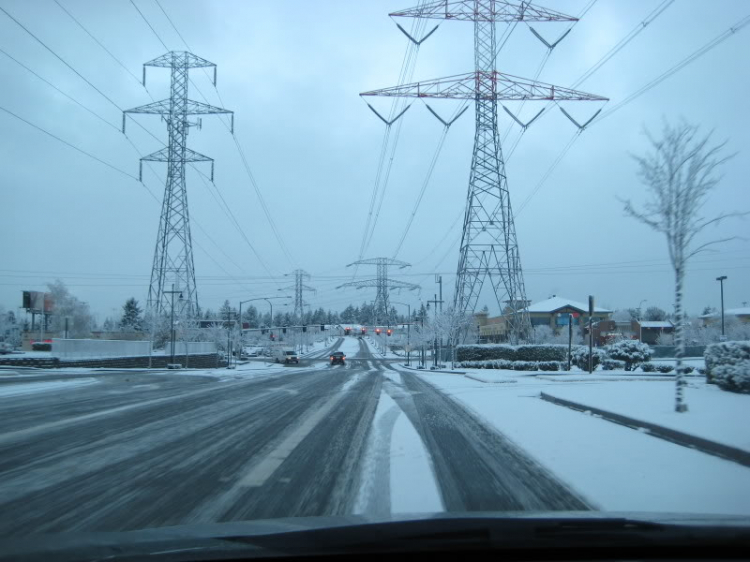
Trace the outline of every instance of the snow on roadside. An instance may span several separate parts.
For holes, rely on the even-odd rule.
[[[96,378],[77,378],[63,381],[23,382],[0,385],[0,397],[10,397],[43,392],[70,390],[99,382]]]
[[[594,507],[608,511],[638,511],[750,515],[750,469],[604,420],[543,401],[537,396],[548,386],[552,394],[561,388],[585,388],[613,386],[618,383],[595,383],[591,385],[523,379],[514,384],[488,384],[449,374],[425,373],[420,376],[472,410],[590,501]]]
[[[614,382],[607,384],[557,386],[549,391],[550,395],[664,426],[673,429],[750,451],[750,395],[738,394],[724,391],[713,385],[709,385],[702,381],[691,382],[684,393],[690,410],[686,413],[675,413],[674,408],[675,381],[653,382]]]

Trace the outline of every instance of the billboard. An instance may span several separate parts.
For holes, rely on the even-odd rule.
[[[40,312],[51,313],[53,310],[53,302],[51,294],[37,291],[23,291],[22,304],[22,308],[23,308],[29,311]]]

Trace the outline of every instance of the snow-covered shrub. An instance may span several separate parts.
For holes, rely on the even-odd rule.
[[[671,365],[666,364],[662,364],[657,366],[657,370],[661,373],[669,373],[673,371],[674,367]]]
[[[571,360],[573,365],[583,370],[588,370],[588,364],[589,348],[586,346],[575,346],[572,350],[572,356]],[[596,369],[599,364],[606,356],[604,350],[597,348],[593,348],[592,353],[592,357],[593,369]]]
[[[557,371],[561,370],[561,363],[557,361],[540,361],[538,364],[538,369],[541,371]]]
[[[693,366],[682,366],[681,370],[684,374],[688,374],[692,373],[695,369]]]
[[[706,362],[707,380],[716,384],[724,390],[745,393],[750,393],[750,341],[733,341],[709,345],[706,349],[704,356]]]
[[[513,361],[512,364],[514,370],[523,371],[534,371],[539,370],[539,363],[534,361]]]
[[[32,350],[35,351],[51,351],[51,343],[47,342],[34,342],[32,345]]]
[[[624,369],[626,365],[624,361],[617,360],[613,359],[604,359],[601,364],[602,366],[602,370],[608,371],[615,370],[620,370]]]
[[[456,347],[456,356],[458,361],[504,360],[513,361],[567,361],[567,345],[523,345],[515,346],[503,344],[476,344],[474,345],[460,345]]]
[[[639,364],[647,362],[651,359],[651,349],[647,344],[634,340],[624,340],[606,347],[606,350],[608,358],[625,362],[625,371],[633,371]]]
[[[644,372],[652,372],[656,371],[657,367],[657,366],[651,363],[645,363],[641,365],[641,370]]]
[[[698,368],[698,373],[701,375],[706,375],[707,371],[705,368]]]

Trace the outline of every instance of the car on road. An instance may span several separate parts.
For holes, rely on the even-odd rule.
[[[8,354],[13,352],[13,346],[8,342],[0,342],[0,354]]]
[[[346,357],[344,353],[340,351],[334,351],[330,356],[330,364],[332,365],[339,364],[344,365]]]

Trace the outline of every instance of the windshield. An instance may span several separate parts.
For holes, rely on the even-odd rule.
[[[0,155],[0,513],[0,556],[3,538],[84,531],[123,531],[198,524],[323,516],[394,518],[448,514],[661,513],[750,516],[750,245],[747,238],[750,129],[746,99],[750,26],[746,0],[724,0],[717,11],[690,2],[606,0],[470,1],[395,0],[291,2],[181,0],[0,0]]]

